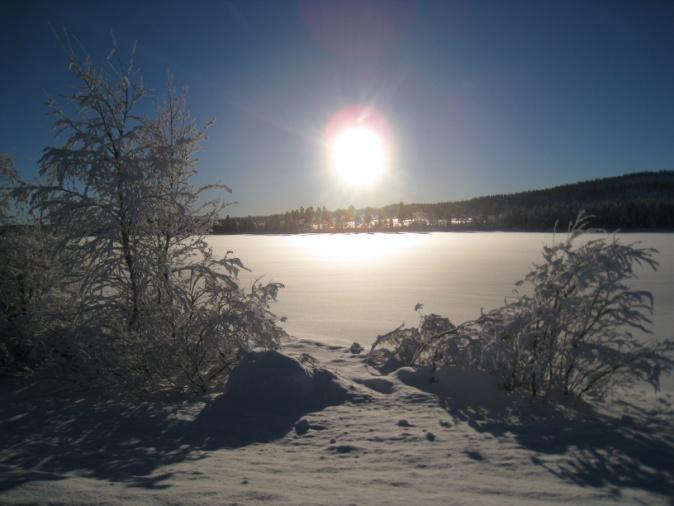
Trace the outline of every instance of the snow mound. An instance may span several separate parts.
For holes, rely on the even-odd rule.
[[[401,367],[391,375],[404,384],[435,395],[444,403],[456,408],[469,406],[473,409],[488,409],[497,412],[508,411],[523,395],[515,393],[509,393],[499,386],[499,378],[486,372],[453,367],[444,367],[434,373],[429,368],[421,367]]]
[[[378,377],[372,378],[354,378],[355,382],[363,385],[370,389],[383,394],[390,394],[394,392],[396,388],[395,384],[390,380]]]
[[[343,403],[350,397],[349,389],[343,380],[327,369],[306,367],[296,359],[275,351],[251,352],[231,373],[225,391],[225,398],[230,406],[253,411],[270,411],[275,413],[308,412]]]

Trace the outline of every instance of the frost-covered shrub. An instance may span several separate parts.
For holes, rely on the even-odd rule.
[[[127,355],[124,348],[117,348],[114,356],[126,358],[108,364],[109,369],[130,378],[154,385],[166,385],[178,390],[205,392],[225,378],[242,357],[254,349],[276,349],[284,332],[276,324],[276,318],[269,310],[269,303],[276,298],[280,284],[255,285],[249,290],[226,286],[210,272],[201,272],[197,269],[191,269],[186,279],[172,281],[169,293],[171,297],[160,304],[151,302],[143,307],[137,326],[133,330],[119,329],[120,335],[126,335],[133,343],[129,349],[136,352]]]
[[[544,262],[536,266],[518,285],[528,288],[527,292],[516,297],[501,308],[480,317],[480,338],[485,344],[481,365],[489,369],[507,371],[505,381],[507,387],[524,387],[534,395],[547,395],[552,391],[581,395],[602,390],[613,385],[638,379],[649,381],[657,387],[660,373],[674,366],[667,352],[674,350],[674,344],[671,340],[646,345],[633,335],[634,330],[648,334],[653,310],[653,301],[651,293],[632,288],[636,267],[656,269],[657,263],[653,257],[655,251],[635,244],[623,244],[614,236],[605,234],[596,239],[583,236],[589,217],[581,214],[571,227],[564,241],[543,248]]]
[[[49,342],[54,330],[54,315],[61,315],[69,295],[59,290],[61,275],[54,252],[55,235],[40,224],[39,220],[29,214],[26,208],[26,195],[19,182],[11,159],[5,155],[0,155],[0,280],[0,368],[7,370],[33,370],[48,360],[54,351]],[[24,216],[22,222],[17,216]]]
[[[30,353],[29,333],[25,319],[32,294],[26,278],[25,265],[21,257],[23,252],[21,236],[25,233],[13,222],[12,215],[13,197],[12,192],[17,179],[17,174],[14,168],[12,159],[6,155],[0,154],[0,277],[2,281],[0,285],[0,368],[22,364]]]
[[[633,244],[623,244],[614,236],[605,234],[597,238],[584,236],[589,217],[581,213],[563,241],[543,248],[543,263],[536,265],[518,284],[525,292],[509,298],[504,306],[483,314],[475,320],[453,328],[446,319],[433,315],[422,317],[421,327],[410,329],[400,328],[380,340],[395,347],[397,354],[409,364],[424,365],[450,364],[483,369],[502,376],[505,388],[524,388],[534,396],[546,397],[553,391],[577,395],[600,392],[610,387],[639,380],[647,381],[657,388],[661,374],[674,370],[674,340],[646,343],[634,336],[633,331],[648,333],[653,306],[651,293],[632,289],[636,266],[657,269],[653,250]],[[439,328],[423,329],[429,322],[445,322]]]
[[[377,337],[370,350],[370,356],[378,348],[385,347],[391,350],[393,359],[405,366],[430,366],[434,369],[440,364],[448,364],[464,367],[473,367],[479,362],[480,352],[480,344],[471,333],[472,322],[468,322],[456,327],[449,319],[435,314],[423,314],[422,309],[422,304],[416,304],[415,309],[419,314],[419,327],[407,327],[401,326],[386,334]]]
[[[0,307],[0,368],[31,370],[38,366],[47,358],[46,337],[51,328],[50,324],[54,313],[58,311],[63,298],[55,297],[55,282],[58,275],[53,259],[49,234],[37,226],[29,227],[10,226],[0,231]]]
[[[107,381],[112,380],[150,390],[170,388],[203,392],[223,380],[242,355],[254,348],[276,348],[282,332],[269,308],[281,284],[256,285],[246,291],[239,286],[237,276],[244,263],[230,254],[217,259],[204,239],[225,203],[203,198],[207,190],[229,190],[224,184],[195,188],[190,181],[196,173],[196,155],[206,130],[197,126],[186,111],[185,94],[176,93],[170,83],[165,99],[157,101],[155,115],[143,113],[148,94],[132,65],[118,64],[112,51],[105,68],[97,68],[88,57],[80,60],[73,52],[68,66],[79,85],[63,107],[54,102],[51,106],[60,145],[46,148],[40,161],[40,184],[24,187],[30,194],[31,207],[57,232],[58,244],[53,251],[58,255],[63,290],[78,294],[61,315],[53,315],[53,326],[59,329],[59,346],[76,372]]]

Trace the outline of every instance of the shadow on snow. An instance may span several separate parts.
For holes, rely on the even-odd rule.
[[[239,448],[246,445],[273,441],[286,435],[303,415],[344,402],[360,402],[364,400],[346,389],[333,374],[323,369],[298,369],[297,361],[282,364],[283,375],[269,375],[269,382],[249,380],[260,372],[248,367],[226,394],[204,402],[163,405],[98,400],[71,392],[31,394],[5,381],[0,412],[0,492],[29,482],[65,479],[67,472],[92,478],[123,482],[133,486],[159,489],[168,487],[167,479],[177,472],[170,465],[203,459],[208,451]],[[477,432],[490,434],[504,441],[514,440],[518,448],[531,452],[530,460],[563,480],[587,487],[601,487],[619,497],[621,487],[637,488],[669,496],[674,488],[674,410],[664,411],[645,410],[626,401],[618,401],[629,415],[618,418],[602,413],[586,403],[566,399],[542,405],[494,389],[493,378],[472,374],[445,375],[440,382],[432,383],[428,371],[403,368],[391,373],[404,383],[436,395],[440,404],[455,420],[464,422]],[[260,369],[279,368],[278,357],[258,355],[252,364]],[[477,450],[467,455],[477,461],[489,460]],[[158,468],[165,468],[163,474],[154,474]]]
[[[275,352],[252,353],[247,364],[230,377],[227,393],[202,403],[173,403],[168,406],[116,401],[101,401],[69,392],[50,393],[42,389],[40,395],[26,393],[26,389],[5,387],[0,415],[0,492],[28,482],[64,479],[67,472],[91,478],[123,482],[133,486],[159,489],[168,487],[166,480],[176,472],[169,465],[204,458],[207,451],[238,448],[246,445],[273,441],[286,435],[300,418],[308,413],[348,401],[358,402],[359,398],[347,390],[329,370],[306,368],[296,361]],[[158,468],[168,466],[163,474],[153,474]]]
[[[674,411],[670,402],[665,410],[645,409],[623,400],[612,401],[627,414],[619,418],[601,412],[591,405],[578,399],[564,398],[554,399],[545,404],[498,389],[493,378],[479,373],[449,371],[437,382],[432,382],[429,372],[422,369],[403,368],[394,373],[405,383],[436,395],[440,404],[455,420],[464,422],[477,432],[489,434],[500,439],[513,438],[519,448],[532,452],[531,462],[544,468],[561,479],[586,487],[602,487],[615,496],[620,496],[619,487],[637,488],[670,497],[674,489]],[[470,458],[483,461],[484,455],[478,453]]]

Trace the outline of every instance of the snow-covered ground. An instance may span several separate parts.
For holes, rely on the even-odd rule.
[[[273,308],[276,313],[288,318],[285,327],[292,336],[347,345],[356,340],[366,345],[372,343],[377,335],[388,332],[404,322],[413,325],[418,324],[418,316],[413,309],[416,303],[423,302],[425,312],[433,312],[448,317],[456,324],[479,316],[480,308],[492,309],[503,304],[504,297],[511,295],[515,283],[529,271],[533,262],[542,262],[542,245],[553,242],[554,236],[550,233],[479,232],[467,233],[436,232],[438,233],[277,235],[273,236],[210,236],[208,240],[218,255],[232,249],[254,272],[242,274],[242,280],[249,281],[261,276],[270,281],[280,281],[286,285]],[[634,287],[651,291],[655,297],[654,332],[659,339],[674,337],[674,233],[631,233],[618,236],[626,243],[641,241],[644,246],[656,248],[660,267],[657,272],[642,269]]]
[[[304,358],[305,367],[276,355],[262,357],[233,378],[229,393],[198,402],[176,401],[159,404],[100,400],[92,393],[13,387],[5,380],[0,408],[0,503],[99,504],[419,504],[529,504],[552,503],[601,504],[674,504],[674,401],[671,392],[654,394],[645,388],[623,391],[592,405],[578,402],[543,405],[509,395],[496,388],[492,378],[476,374],[448,373],[432,384],[427,371],[404,368],[384,374],[344,347],[293,339],[284,344],[283,352]],[[255,367],[269,372],[260,376]]]

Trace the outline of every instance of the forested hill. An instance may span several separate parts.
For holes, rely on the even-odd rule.
[[[593,226],[614,230],[655,229],[674,229],[674,171],[636,173],[620,176],[587,181],[544,189],[509,194],[485,196],[462,201],[430,204],[399,203],[377,208],[327,210],[323,207],[304,207],[281,214],[267,216],[226,218],[214,226],[214,233],[294,233],[366,230],[366,231],[411,229],[416,230],[544,230],[552,229],[557,221],[564,227],[582,209],[595,216]]]

